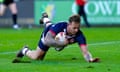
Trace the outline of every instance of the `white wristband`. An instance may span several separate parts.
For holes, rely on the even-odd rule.
[[[85,61],[89,61],[88,62],[93,60],[92,56],[89,52],[85,55],[84,54],[84,58],[87,60]]]

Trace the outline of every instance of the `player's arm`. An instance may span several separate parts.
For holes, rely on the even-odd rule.
[[[91,54],[88,50],[86,42],[86,39],[82,32],[79,31],[79,35],[76,37],[76,41],[77,41],[81,49],[83,55],[86,61],[91,62],[98,62],[100,60],[97,58],[93,58]]]
[[[48,31],[45,37],[45,44],[49,46],[58,47],[63,46],[67,44],[67,40],[66,42],[62,42],[57,40],[55,40],[55,34],[54,34],[50,31]]]
[[[82,51],[84,57],[87,62],[98,62],[99,60],[99,58],[93,58],[91,54],[88,50],[86,45],[80,45],[80,47]]]

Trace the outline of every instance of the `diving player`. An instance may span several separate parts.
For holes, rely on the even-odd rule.
[[[91,54],[88,50],[87,48],[86,39],[83,34],[81,30],[80,29],[80,16],[78,15],[73,15],[70,17],[69,18],[68,22],[59,22],[55,24],[52,24],[49,18],[48,19],[48,15],[43,14],[43,16],[41,20],[40,19],[40,23],[44,23],[46,27],[45,28],[42,34],[38,43],[38,45],[36,49],[37,50],[30,50],[29,47],[22,47],[24,48],[20,50],[16,56],[16,57],[13,61],[13,63],[21,62],[20,61],[23,56],[26,56],[32,59],[37,60],[43,60],[46,54],[50,47],[56,47],[54,48],[61,47],[61,50],[57,50],[60,51],[66,47],[66,46],[71,44],[76,43],[78,44],[82,52],[84,57],[87,62],[98,62],[99,60],[99,58],[93,58]],[[55,40],[55,36],[60,32],[65,32],[66,34],[66,40],[63,42],[61,42],[57,40]]]

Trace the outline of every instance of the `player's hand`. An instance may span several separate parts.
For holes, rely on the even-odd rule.
[[[98,58],[94,58],[88,62],[92,63],[99,62],[100,62],[100,59]]]

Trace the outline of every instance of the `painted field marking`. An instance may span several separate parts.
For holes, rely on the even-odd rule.
[[[108,41],[110,42],[106,42],[94,43],[88,44],[88,46],[93,46],[100,45],[104,45],[115,44],[120,43],[120,41]],[[10,51],[12,52],[0,52],[0,55],[9,54],[14,54],[18,52],[16,51],[12,51],[14,52]],[[66,47],[69,48],[71,47]],[[2,45],[1,43],[0,45]]]

